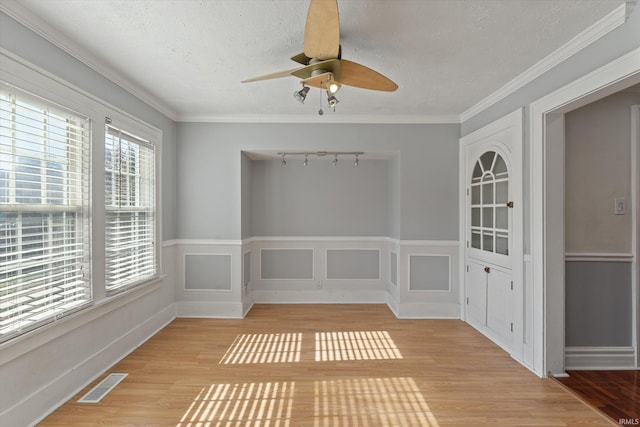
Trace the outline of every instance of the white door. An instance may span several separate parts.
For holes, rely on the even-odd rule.
[[[514,287],[514,267],[521,272],[522,255],[521,222],[517,228],[520,234],[514,231],[514,213],[521,203],[521,167],[514,168],[514,146],[521,143],[521,132],[514,131],[515,127],[497,123],[461,139],[463,154],[461,161],[464,198],[464,216],[461,228],[464,238],[464,262],[465,274],[464,315],[467,322],[512,354],[514,339],[514,324],[521,328],[523,322],[515,320],[517,316],[522,316],[522,297],[521,280],[517,280]],[[520,285],[519,292],[513,292]]]
[[[505,147],[495,141],[468,148],[469,159],[467,182],[468,186],[467,209],[468,218],[467,235],[467,290],[468,321],[474,326],[504,348],[510,351],[512,322],[511,309],[513,302],[511,298],[511,262],[510,249],[512,244],[511,195],[509,183],[509,163],[508,152]]]

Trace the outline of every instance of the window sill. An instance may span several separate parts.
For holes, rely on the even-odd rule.
[[[72,331],[157,290],[161,287],[163,280],[168,276],[162,275],[154,279],[95,303],[86,308],[55,321],[44,325],[38,328],[0,344],[0,366],[5,364]]]

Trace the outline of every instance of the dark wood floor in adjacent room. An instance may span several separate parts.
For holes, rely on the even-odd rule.
[[[459,320],[399,320],[383,305],[255,305],[244,320],[178,318],[105,373],[129,373],[127,377],[97,404],[76,403],[97,381],[80,392],[43,421],[40,426],[54,427],[86,426],[255,427],[332,427],[557,426],[610,426],[615,424],[553,380],[540,379],[469,325]]]
[[[581,370],[566,371],[570,377],[562,377],[556,379],[570,389],[587,402],[596,407],[620,425],[640,425],[640,370],[611,370],[607,371]]]

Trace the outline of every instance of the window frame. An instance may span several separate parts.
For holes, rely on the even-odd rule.
[[[89,249],[91,245],[90,226],[90,166],[92,122],[84,115],[1,80],[2,92],[8,95],[3,101],[6,114],[3,120],[7,125],[5,137],[7,145],[0,146],[1,153],[10,167],[6,171],[6,191],[3,196],[1,210],[6,218],[14,217],[13,226],[0,231],[3,240],[11,250],[3,254],[12,261],[5,260],[6,273],[15,273],[15,281],[8,276],[2,279],[3,312],[7,317],[0,326],[3,331],[0,341],[4,342],[78,311],[92,304],[91,271]],[[5,298],[15,294],[17,298]]]
[[[105,156],[106,146],[106,138],[107,128],[118,130],[123,134],[128,136],[132,139],[136,139],[140,144],[153,149],[153,185],[153,217],[154,231],[153,236],[155,271],[153,275],[136,280],[110,289],[107,280],[108,271],[105,271],[105,290],[108,297],[113,296],[160,277],[161,272],[160,261],[160,253],[159,226],[159,188],[159,147],[156,139],[159,135],[141,128],[130,121],[122,117],[105,117],[105,126],[103,126],[104,140],[102,151]],[[110,209],[107,205],[106,200],[107,193],[106,188],[106,175],[102,181],[105,203],[103,204],[105,221],[104,225],[105,251],[105,270],[107,265],[106,249],[107,243],[107,234],[106,220],[107,214]],[[103,161],[102,167],[102,171],[105,172],[106,166]]]
[[[41,341],[55,339],[94,319],[159,289],[163,278],[162,251],[162,172],[161,167],[163,134],[161,130],[55,75],[41,69],[29,62],[6,51],[0,51],[0,79],[10,85],[64,107],[90,119],[91,129],[89,226],[90,244],[91,285],[93,300],[91,304],[67,316],[46,324],[0,343],[0,351],[11,350],[7,357],[12,358],[36,348]],[[104,172],[104,117],[111,117],[115,123],[139,136],[155,141],[155,172],[156,176],[155,195],[156,222],[155,220],[157,274],[155,278],[139,283],[134,287],[113,295],[107,295],[105,287],[104,230],[105,220],[104,195],[105,191]]]

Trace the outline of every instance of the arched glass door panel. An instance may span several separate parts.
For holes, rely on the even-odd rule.
[[[503,158],[496,151],[488,151],[481,155],[474,167],[471,182],[471,247],[480,250],[503,255],[509,255],[509,218],[508,214],[509,180],[507,165]]]

